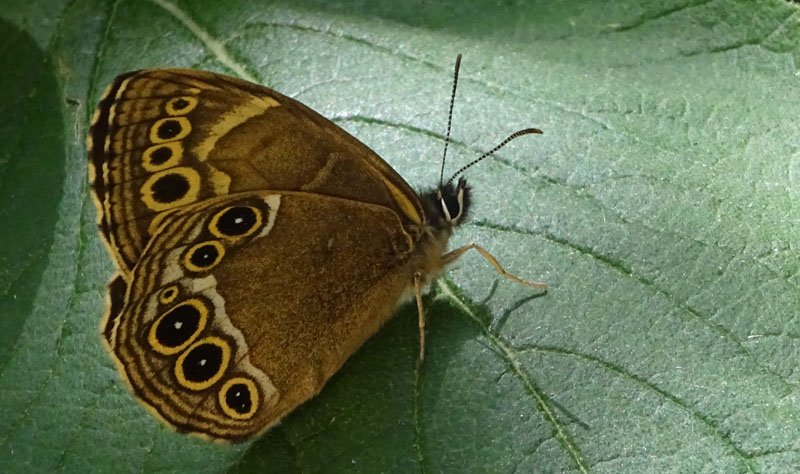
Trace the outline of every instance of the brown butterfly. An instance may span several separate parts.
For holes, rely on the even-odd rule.
[[[520,283],[543,288],[543,284],[525,282],[507,273],[488,252],[475,243],[447,252],[448,238],[469,212],[470,188],[458,174],[520,135],[542,132],[536,129],[521,130],[461,170],[434,191],[419,196],[385,161],[362,143],[303,104],[264,87],[224,75],[181,69],[132,71],[117,77],[104,93],[94,116],[88,139],[89,171],[101,234],[119,270],[109,285],[109,305],[101,326],[103,340],[132,392],[159,419],[179,430],[222,441],[241,441],[261,433],[318,392],[343,363],[390,318],[403,294],[415,293],[420,321],[420,361],[424,355],[424,321],[421,292],[426,282],[469,249],[477,249],[500,273]],[[455,95],[460,59],[458,55],[453,91]]]

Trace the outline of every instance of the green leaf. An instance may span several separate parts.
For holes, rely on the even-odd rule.
[[[0,156],[0,472],[446,472],[800,472],[800,291],[798,205],[800,201],[800,13],[796,4],[779,1],[653,2],[418,2],[252,2],[93,0],[38,2],[9,0],[0,11],[0,103],[4,118]],[[466,173],[474,189],[472,218],[452,237],[451,248],[474,240],[490,250],[508,270],[524,278],[549,283],[545,297],[499,276],[475,251],[467,254],[435,281],[426,300],[428,333],[426,365],[417,369],[416,307],[409,303],[345,365],[319,395],[257,441],[233,446],[214,445],[170,431],[145,412],[124,387],[97,334],[112,265],[96,232],[94,206],[88,192],[84,138],[97,100],[114,75],[133,69],[174,66],[213,70],[252,79],[296,98],[334,120],[378,152],[417,188],[437,183],[454,57],[464,52],[448,167],[451,172],[521,127],[537,126],[546,134],[521,138]]]

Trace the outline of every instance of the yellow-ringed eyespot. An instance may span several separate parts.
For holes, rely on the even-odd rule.
[[[216,266],[222,259],[225,253],[225,247],[218,241],[213,240],[196,244],[189,249],[184,256],[184,265],[187,270],[194,272],[202,272],[207,271]]]
[[[179,353],[194,341],[206,326],[208,318],[208,308],[202,300],[193,298],[182,302],[163,313],[152,325],[148,333],[148,342],[153,349],[164,355],[171,355]]]
[[[142,200],[147,207],[155,211],[162,211],[194,202],[197,198],[200,187],[200,177],[197,171],[188,167],[175,167],[151,175],[142,186],[140,190]]]
[[[178,140],[187,136],[191,131],[191,125],[189,121],[186,117],[180,116],[161,119],[155,122],[151,127],[149,137],[151,142],[155,144]]]
[[[179,384],[188,389],[197,391],[209,388],[222,377],[230,361],[231,350],[229,344],[221,338],[211,336],[198,340],[179,356],[175,364],[174,373]]]
[[[177,166],[180,162],[183,155],[183,147],[181,141],[175,141],[151,146],[144,151],[142,157],[142,167],[146,170],[152,172],[160,171]]]
[[[166,105],[166,113],[173,116],[186,114],[193,110],[198,105],[198,100],[196,97],[188,96],[183,96],[179,97],[175,97],[169,100]]]
[[[224,413],[233,419],[242,420],[246,420],[252,418],[259,406],[259,393],[255,384],[251,379],[242,377],[235,377],[226,381],[223,385],[218,394],[218,401]]]
[[[179,294],[179,288],[175,285],[171,285],[164,288],[159,292],[158,298],[160,303],[165,304],[170,304],[176,299]]]
[[[217,212],[212,218],[209,225],[209,231],[215,236],[232,240],[243,238],[249,236],[262,226],[262,214],[261,210],[255,207],[246,205],[239,205],[225,208]]]

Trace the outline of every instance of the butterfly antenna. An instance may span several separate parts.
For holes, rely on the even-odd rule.
[[[532,128],[525,129],[520,130],[512,134],[499,144],[489,151],[483,154],[479,157],[461,168],[448,180],[447,185],[451,184],[456,177],[464,171],[497,151],[516,138],[524,135],[533,134],[544,134],[540,129]]]
[[[453,85],[449,110],[446,137],[441,167],[439,188],[441,188],[445,166],[446,155],[449,143],[454,103],[457,85],[461,59],[462,55],[458,54],[456,60]]]

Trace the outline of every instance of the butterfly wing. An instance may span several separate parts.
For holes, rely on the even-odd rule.
[[[415,265],[410,239],[398,214],[387,207],[313,193],[259,191],[238,193],[185,206],[164,218],[133,269],[128,286],[111,284],[112,306],[104,321],[103,335],[133,393],[156,415],[177,429],[220,440],[238,441],[260,433],[317,392],[350,355],[388,319],[395,304],[410,283]],[[320,219],[334,214],[337,219]]]
[[[99,228],[125,280],[160,223],[173,210],[207,199],[244,191],[264,189],[308,192],[381,205],[395,210],[405,224],[418,225],[424,221],[424,211],[415,193],[401,177],[374,152],[340,128],[304,105],[267,88],[242,80],[209,72],[175,69],[133,71],[117,77],[105,92],[93,119],[87,145],[90,165],[90,179],[98,210]]]

